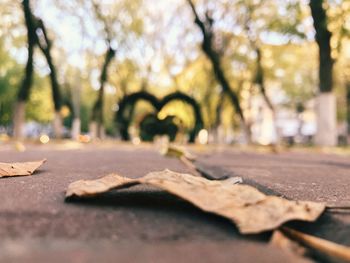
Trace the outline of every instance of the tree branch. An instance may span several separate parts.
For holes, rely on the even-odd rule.
[[[48,36],[46,28],[43,21],[41,19],[35,18],[37,26],[36,29],[36,41],[40,49],[44,55],[48,64],[50,71],[50,78],[54,103],[55,110],[58,111],[60,110],[62,105],[60,88],[58,82],[56,68],[53,62],[53,60],[51,54],[51,49],[52,45],[51,41]],[[38,36],[39,31],[37,30],[40,30],[42,34],[42,39],[39,34]]]
[[[229,97],[232,103],[244,126],[246,126],[244,115],[242,109],[240,105],[238,96],[231,88],[229,82],[226,77],[223,70],[221,63],[221,59],[217,51],[214,50],[212,41],[213,37],[212,24],[213,26],[214,20],[210,16],[209,12],[206,12],[206,18],[205,22],[200,19],[192,0],[186,0],[190,6],[192,11],[195,18],[195,23],[200,29],[202,33],[203,38],[202,45],[202,49],[210,61],[212,65],[215,77],[220,84],[223,90]]]

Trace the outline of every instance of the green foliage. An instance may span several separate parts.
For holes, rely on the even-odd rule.
[[[123,0],[119,1],[75,0],[57,0],[51,2],[50,6],[40,1],[32,1],[33,10],[47,21],[48,30],[55,42],[53,53],[61,83],[68,83],[62,89],[64,104],[79,104],[82,132],[88,132],[89,121],[92,107],[97,95],[97,85],[105,50],[105,37],[110,37],[111,42],[117,51],[115,60],[110,66],[107,88],[105,93],[104,118],[106,130],[110,134],[115,134],[114,116],[118,101],[125,95],[145,89],[159,98],[174,91],[180,91],[189,95],[200,103],[205,128],[214,128],[218,120],[226,127],[239,127],[239,122],[229,101],[220,97],[220,88],[216,81],[210,64],[200,50],[200,35],[193,23],[193,18],[185,1],[161,1]],[[289,1],[275,0],[263,1],[247,0],[227,1],[219,0],[214,2],[210,1],[195,1],[202,17],[208,8],[213,14],[215,47],[221,56],[225,73],[235,91],[240,94],[242,106],[247,107],[249,99],[260,96],[259,90],[254,83],[256,68],[256,55],[254,47],[258,46],[262,52],[262,61],[267,93],[277,90],[285,95],[283,99],[276,107],[278,111],[282,106],[295,110],[298,105],[304,104],[315,96],[317,84],[317,66],[318,62],[317,47],[313,43],[313,33],[309,9],[306,2],[294,0]],[[0,3],[0,33],[0,125],[10,125],[13,107],[18,87],[23,76],[23,69],[26,34],[20,8],[14,1],[5,0]],[[350,25],[349,19],[350,1],[328,0],[327,5],[327,14],[329,18],[329,29],[333,32],[332,47],[332,56],[337,59],[335,74],[335,86],[339,103],[338,113],[339,119],[345,119],[345,85],[349,82],[348,69],[349,61],[348,46],[343,40],[349,37]],[[53,111],[50,86],[40,57],[35,59],[36,74],[27,109],[27,119],[47,123],[51,121]],[[161,118],[174,114],[180,119],[185,130],[190,129],[194,123],[192,109],[181,102],[172,102],[161,111]],[[131,126],[138,126],[147,113],[152,111],[151,106],[139,102],[134,111],[135,118]],[[69,114],[65,119],[65,125],[70,127],[73,115]],[[99,15],[94,12],[93,3],[98,4],[100,11]],[[216,115],[217,105],[222,107],[220,118]],[[62,28],[69,28],[67,35]],[[79,94],[78,103],[73,99]],[[47,7],[51,12],[44,12]],[[67,25],[71,21],[71,29]]]
[[[52,95],[51,94],[51,89],[50,84],[48,78],[42,78],[35,74],[33,85],[29,99],[26,106],[26,119],[28,120],[35,121],[41,123],[49,123],[53,118],[53,114],[54,110],[53,103],[51,99]]]
[[[15,99],[16,95],[16,89],[19,84],[20,80],[19,76],[22,70],[22,68],[14,59],[10,57],[7,51],[4,47],[3,39],[0,37],[0,62],[1,60],[0,67],[0,125],[10,125],[12,118],[13,103]]]
[[[157,115],[153,114],[147,114],[143,119],[140,124],[140,138],[144,141],[153,141],[155,136],[160,135],[168,135],[170,140],[170,141],[174,141],[177,133],[178,132],[178,128],[175,121],[175,117],[170,115],[166,117],[163,119],[159,119]]]
[[[82,103],[80,111],[81,113],[80,119],[81,117],[81,130],[83,133],[87,133],[89,130],[90,110],[91,112],[90,106],[86,104],[83,104]]]

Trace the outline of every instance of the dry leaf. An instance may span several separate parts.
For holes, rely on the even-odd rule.
[[[15,149],[20,152],[24,152],[26,149],[25,145],[22,143],[18,141],[18,142],[15,143]]]
[[[241,233],[249,234],[272,230],[277,228],[284,223],[291,220],[297,220],[312,221],[316,220],[325,209],[325,205],[321,203],[302,201],[291,201],[275,196],[267,196],[250,186],[234,184],[231,180],[213,181],[187,174],[176,173],[168,170],[157,172],[152,172],[141,178],[133,179],[120,176],[116,174],[111,174],[96,180],[82,180],[71,183],[68,188],[66,193],[66,197],[79,196],[77,197],[91,196],[118,188],[125,188],[137,184],[143,184],[157,187],[188,201],[203,210],[209,212],[214,213],[232,220],[237,226]]]
[[[179,146],[170,145],[166,145],[160,150],[161,154],[166,156],[180,158],[180,157],[184,157],[189,160],[193,162],[196,158],[196,156],[187,151],[185,148],[177,147]]]
[[[24,176],[33,174],[33,172],[43,164],[46,160],[47,159],[42,159],[44,160],[29,162],[8,163],[0,163],[0,177],[1,177]]]
[[[188,168],[192,175],[204,177],[210,180],[223,180],[227,179],[231,176],[225,171],[216,167],[208,166],[204,164],[198,162],[194,163],[196,157],[184,149],[173,145],[168,145],[164,148],[162,148],[161,153],[166,156],[178,158],[184,165]],[[241,177],[235,177],[236,183],[242,183],[243,181]],[[213,167],[214,169],[216,171],[213,171]]]
[[[192,175],[194,175],[200,177],[202,176],[202,174],[198,172],[196,167],[193,163],[193,162],[188,159],[184,156],[180,156],[179,158],[182,163],[188,168]]]

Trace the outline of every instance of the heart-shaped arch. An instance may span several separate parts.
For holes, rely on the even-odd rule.
[[[203,121],[199,105],[195,99],[183,93],[178,91],[167,95],[161,100],[149,93],[144,91],[140,91],[126,96],[121,100],[119,104],[119,108],[116,115],[116,120],[118,129],[123,140],[129,140],[130,138],[128,131],[132,116],[131,110],[135,104],[139,101],[145,101],[150,103],[158,113],[164,106],[173,101],[179,100],[186,103],[192,107],[194,114],[195,120],[195,124],[193,128],[189,134],[189,142],[193,143],[198,133],[203,127]]]

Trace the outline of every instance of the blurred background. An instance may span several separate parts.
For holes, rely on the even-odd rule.
[[[162,0],[0,0],[0,140],[31,138],[46,143],[52,138],[69,138],[83,142],[108,138],[131,141],[136,144],[163,136],[180,143],[196,142],[203,144],[250,144],[273,145],[278,144],[295,145],[346,146],[350,141],[350,0],[268,0],[264,1],[252,0]]]

